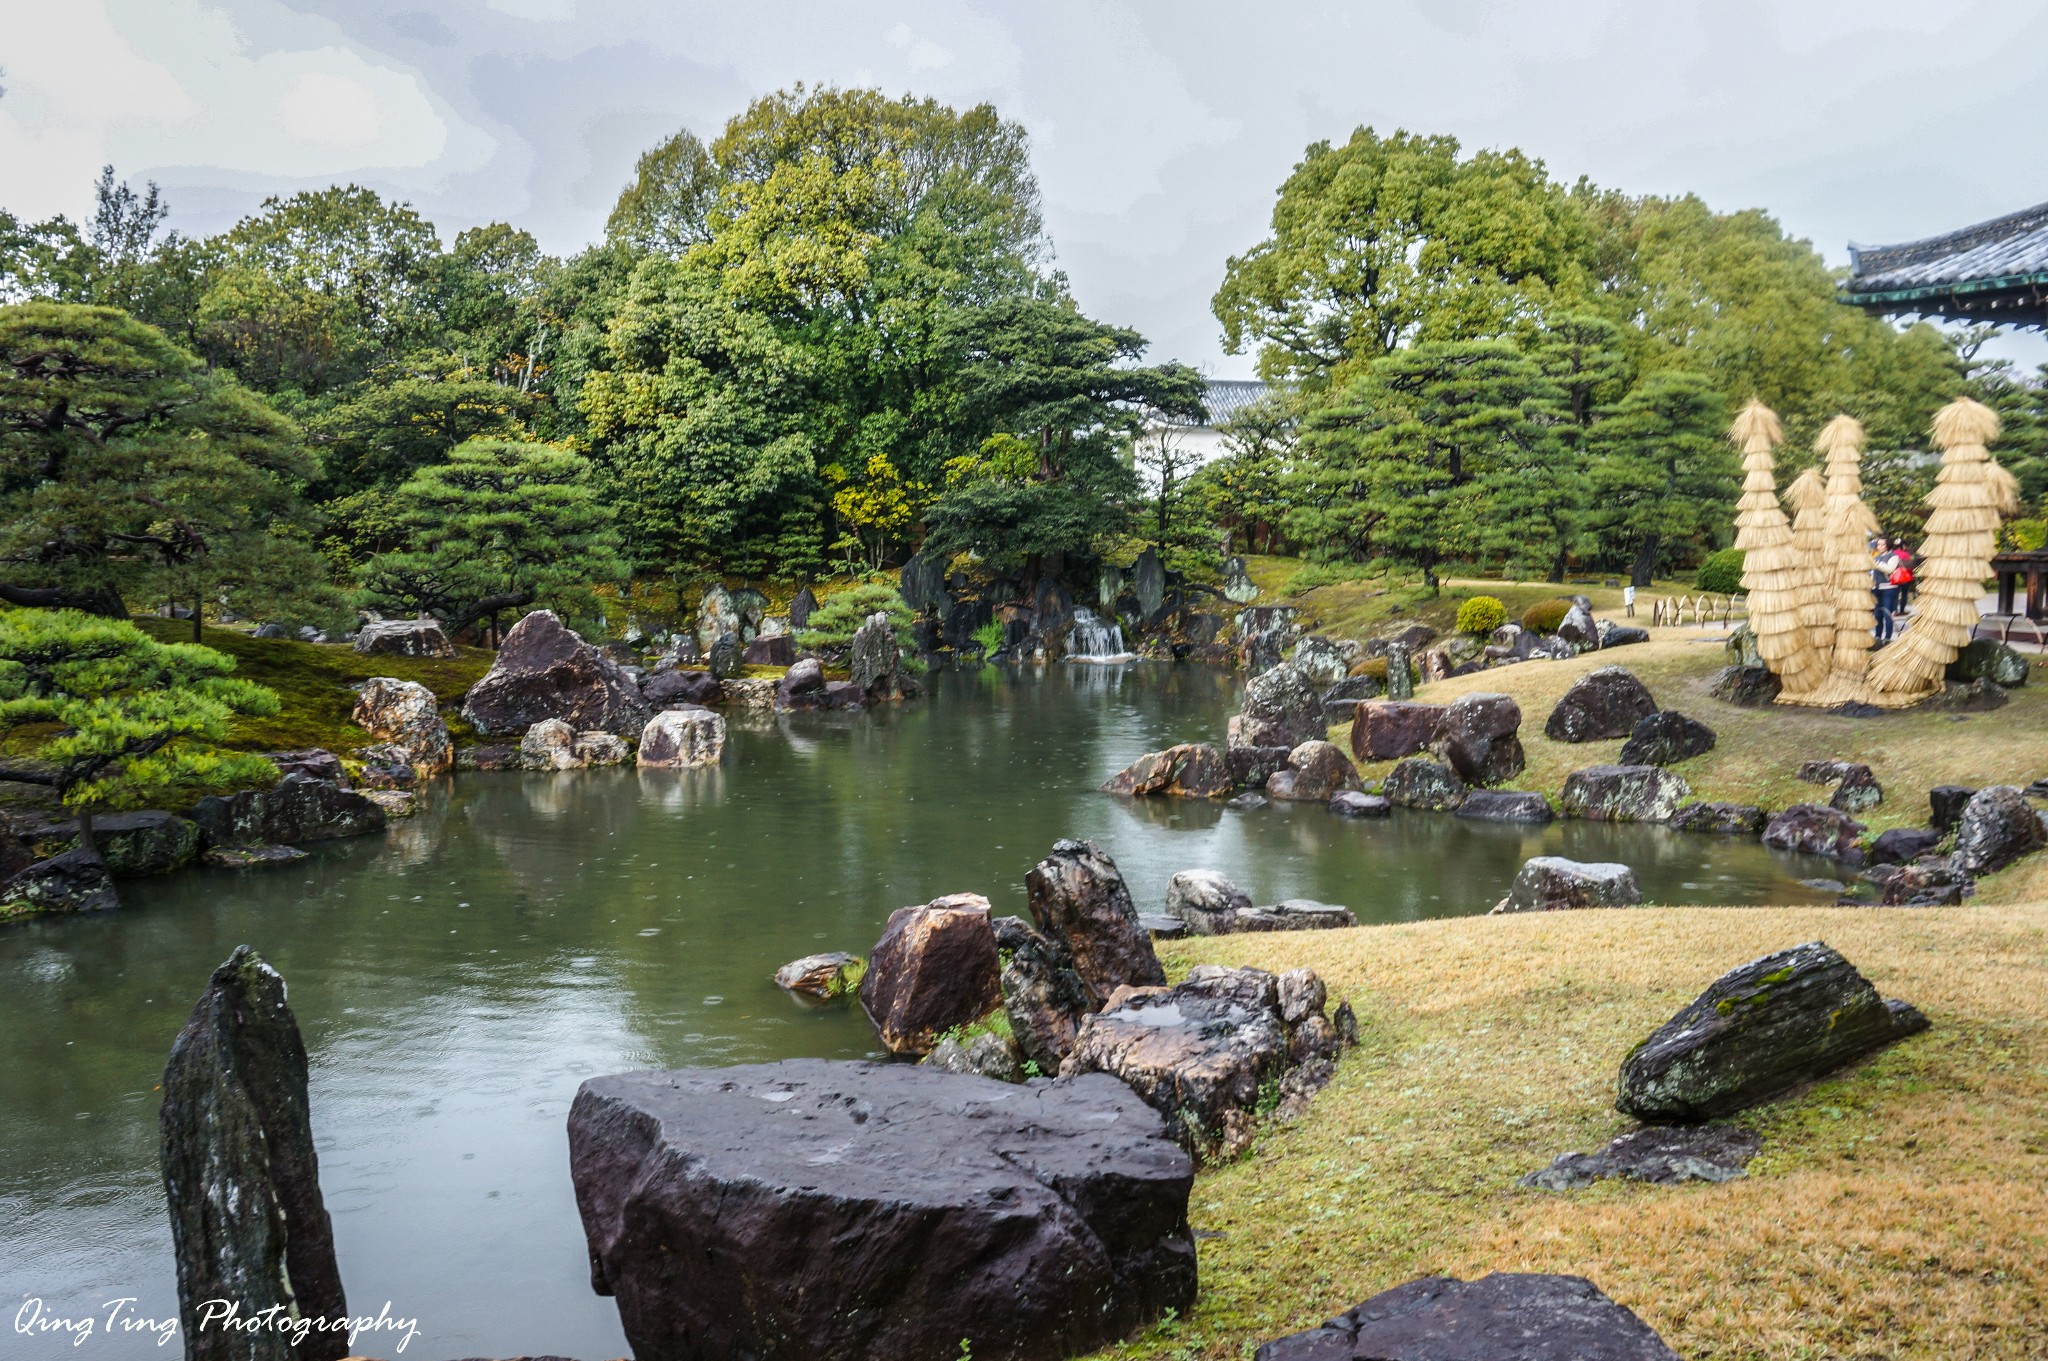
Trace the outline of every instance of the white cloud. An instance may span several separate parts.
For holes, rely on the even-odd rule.
[[[296,140],[354,147],[376,141],[380,123],[377,97],[370,89],[352,79],[320,71],[306,71],[287,89],[277,104],[286,131]]]

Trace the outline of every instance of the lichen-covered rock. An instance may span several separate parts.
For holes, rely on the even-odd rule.
[[[923,1066],[939,1071],[975,1076],[1007,1083],[1021,1083],[1025,1078],[1021,1057],[1014,1044],[993,1033],[983,1032],[969,1040],[947,1035],[921,1062]]]
[[[518,761],[523,769],[544,771],[576,769],[622,763],[630,754],[624,743],[614,735],[600,730],[577,732],[564,720],[550,719],[533,724],[521,739]]]
[[[1669,825],[1678,830],[1699,833],[1750,836],[1760,836],[1768,823],[1768,814],[1761,807],[1725,802],[1693,802],[1683,806],[1670,818]]]
[[[1246,685],[1242,710],[1229,724],[1228,746],[1281,747],[1292,749],[1307,741],[1326,739],[1327,732],[1318,685],[1299,665],[1285,662],[1252,678]]]
[[[1576,600],[1556,630],[1556,636],[1571,644],[1575,651],[1584,652],[1598,649],[1601,645],[1599,630],[1588,605]]]
[[[2048,830],[2016,786],[1991,786],[1975,793],[1966,804],[1957,823],[1954,861],[1957,867],[1975,876],[1994,872],[2048,844]]]
[[[2003,688],[2016,688],[2025,684],[2029,676],[2029,664],[2026,658],[2008,645],[1995,639],[1981,638],[1968,643],[1946,669],[1946,680],[1962,682],[1989,680]]]
[[[495,743],[457,749],[456,758],[457,769],[481,771],[495,771],[514,770],[520,768],[520,753],[517,745]]]
[[[1339,816],[1353,818],[1387,818],[1391,811],[1391,804],[1385,797],[1354,790],[1343,790],[1332,795],[1327,805],[1330,812]]]
[[[202,854],[202,861],[207,867],[232,870],[266,869],[283,867],[309,858],[308,853],[291,846],[271,844],[257,844],[236,846],[210,846]]]
[[[1546,721],[1545,732],[1553,740],[1575,743],[1629,736],[1638,722],[1658,711],[1650,691],[1633,674],[1621,667],[1611,665],[1583,675],[1568,689]]]
[[[1474,820],[1532,824],[1548,823],[1554,819],[1554,813],[1546,797],[1536,792],[1503,790],[1474,790],[1467,794],[1456,810],[1457,816]]]
[[[1417,756],[1399,762],[1381,784],[1381,793],[1394,806],[1437,811],[1455,811],[1468,795],[1467,787],[1454,771],[1434,760]]]
[[[416,791],[404,789],[372,789],[364,791],[364,796],[384,811],[388,819],[402,819],[417,815],[419,808],[419,795]]]
[[[355,753],[358,769],[355,783],[367,792],[411,789],[419,783],[422,772],[412,763],[410,751],[393,743],[379,743],[358,748]]]
[[[888,614],[878,611],[866,619],[854,633],[847,656],[850,681],[870,698],[880,698],[892,695],[896,687],[900,660],[900,646]]]
[[[171,1223],[185,1355],[198,1361],[337,1361],[351,1353],[347,1328],[331,1326],[348,1314],[319,1176],[309,1108],[307,1055],[280,976],[246,946],[240,947],[213,975],[173,1045],[162,1085],[160,1158]],[[242,1319],[262,1318],[267,1310],[330,1325],[309,1329],[295,1347],[290,1330],[266,1328],[245,1332],[202,1324],[202,1309],[220,1299],[234,1302]]]
[[[1287,769],[1275,773],[1268,778],[1265,789],[1269,797],[1283,800],[1325,803],[1340,790],[1357,788],[1358,780],[1356,771],[1349,760],[1336,746],[1326,741],[1312,740],[1300,744],[1289,753]]]
[[[1764,707],[1773,704],[1782,690],[1782,683],[1774,672],[1763,666],[1730,666],[1721,671],[1710,688],[1710,694],[1715,698],[1739,707]]]
[[[1796,804],[1774,815],[1769,820],[1761,837],[1764,845],[1777,849],[1856,862],[1863,854],[1859,843],[1866,830],[1865,825],[1839,810],[1814,804]]]
[[[1716,734],[1709,726],[1676,711],[1667,710],[1648,715],[1636,723],[1617,758],[1618,764],[1666,766],[1711,751],[1716,743]]]
[[[1225,766],[1234,789],[1262,789],[1273,774],[1286,769],[1292,747],[1246,746],[1228,746],[1224,753]]]
[[[1633,871],[1628,865],[1605,862],[1580,862],[1557,856],[1538,856],[1524,862],[1505,897],[1492,910],[1498,913],[1632,906],[1641,905],[1642,895]]]
[[[193,862],[201,849],[201,834],[195,822],[159,809],[132,812],[96,814],[92,820],[94,848],[110,873],[117,877],[140,877],[171,872]],[[76,846],[78,828],[75,818],[40,826],[32,835],[34,850],[41,857],[55,856]]]
[[[880,939],[871,951],[858,998],[890,1052],[921,1055],[930,1051],[944,1031],[980,1020],[1002,1002],[1000,967],[987,899],[978,894],[960,893],[940,897],[927,904],[900,908],[891,914]]]
[[[440,717],[437,698],[425,685],[388,677],[373,677],[365,683],[352,713],[352,721],[384,744],[397,748],[409,766],[422,775],[438,774],[451,768],[455,759],[447,725]]]
[[[602,730],[621,736],[637,736],[650,714],[637,686],[616,661],[575,634],[549,610],[526,614],[506,635],[490,671],[466,694],[462,714],[479,733],[490,737],[520,734],[542,720],[561,719],[577,730]]]
[[[1906,1003],[1886,1000],[1844,957],[1817,940],[1758,959],[1725,974],[1630,1053],[1621,1069],[1617,1110],[1648,1122],[1696,1123],[1748,1108],[1927,1027],[1927,1020]]]
[[[1091,1009],[1091,999],[1064,944],[1037,931],[1020,917],[1003,917],[992,923],[1001,962],[1000,978],[1005,1012],[1023,1059],[1036,1064],[1044,1075],[1055,1073],[1072,1047],[1080,1018]]]
[[[1524,750],[1518,736],[1522,713],[1513,698],[1503,693],[1473,692],[1460,696],[1443,710],[1430,743],[1430,750],[1470,786],[1496,785],[1521,773],[1525,766]]]
[[[384,811],[361,794],[326,781],[293,774],[269,790],[255,790],[200,799],[191,815],[210,844],[223,845],[305,842],[362,835],[383,830],[387,824]]]
[[[279,778],[296,773],[330,781],[344,788],[350,786],[341,759],[332,752],[318,747],[298,750],[265,753],[265,758],[278,768]]]
[[[75,849],[31,863],[0,883],[0,921],[42,913],[74,912],[106,910],[120,906],[112,875],[105,861],[93,852]]]
[[[1560,1156],[1550,1166],[1521,1178],[1520,1185],[1557,1192],[1581,1189],[1603,1179],[1621,1179],[1668,1185],[1697,1181],[1720,1183],[1741,1178],[1763,1142],[1757,1133],[1732,1125],[1715,1124],[1699,1126],[1651,1126],[1629,1131],[1593,1154],[1570,1153]]]
[[[670,668],[657,670],[641,681],[642,695],[650,706],[657,709],[684,704],[708,706],[718,703],[722,697],[722,683],[707,670]]]
[[[1204,743],[1179,744],[1160,752],[1145,755],[1103,783],[1101,792],[1130,796],[1168,796],[1218,799],[1236,787],[1224,758],[1214,747]]]
[[[1169,881],[1165,901],[1165,911],[1185,924],[1191,933],[1197,935],[1220,935],[1232,932],[1238,914],[1254,907],[1250,896],[1220,872],[1206,869],[1179,871]]]
[[[1830,806],[1842,812],[1854,815],[1878,806],[1883,800],[1883,789],[1868,765],[1858,763],[1852,765],[1845,771],[1830,800]]]
[[[1079,977],[1098,1003],[1122,986],[1162,986],[1166,979],[1149,937],[1139,924],[1137,909],[1113,860],[1093,841],[1062,840],[1025,875],[1027,901],[1040,930],[1059,941],[1070,954]]]
[[[1254,1361],[1681,1361],[1677,1354],[1629,1309],[1612,1301],[1584,1277],[1496,1272],[1468,1283],[1445,1277],[1422,1278],[1388,1290],[1313,1329],[1266,1343],[1256,1351]]]
[[[720,715],[705,708],[674,708],[655,714],[641,732],[636,763],[643,768],[687,768],[716,765],[722,757],[727,735],[725,719]]]
[[[830,999],[846,994],[849,976],[862,962],[856,956],[843,952],[825,952],[802,957],[779,967],[774,976],[775,985],[788,991],[820,999]]]
[[[1598,765],[1569,773],[1559,799],[1563,815],[1598,821],[1666,822],[1690,799],[1691,788],[1680,776],[1659,767],[1644,765]]]
[[[1351,741],[1354,756],[1362,763],[1404,759],[1428,749],[1447,706],[1409,701],[1374,701],[1360,703],[1354,712]]]
[[[630,1353],[642,1361],[802,1361],[949,1361],[962,1355],[1052,1361],[1107,1346],[1165,1311],[1189,1311],[1196,1296],[1196,1254],[1186,1215],[1193,1165],[1164,1135],[1162,1120],[1123,1085],[1102,1074],[1022,1087],[918,1066],[795,1060],[783,1063],[599,1077],[583,1084],[569,1114],[571,1169],[597,1290],[615,1296]]]
[[[372,621],[364,624],[357,633],[352,648],[359,654],[452,659],[458,655],[455,646],[446,635],[439,620],[428,618]]]

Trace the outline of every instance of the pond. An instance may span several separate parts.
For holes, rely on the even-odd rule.
[[[391,1311],[420,1321],[406,1357],[626,1354],[611,1301],[593,1295],[567,1171],[565,1112],[584,1077],[635,1068],[871,1054],[877,1043],[858,1010],[801,1006],[769,981],[780,962],[824,948],[865,952],[893,908],[959,890],[987,893],[1000,913],[1024,913],[1022,877],[1060,836],[1097,838],[1119,862],[1142,910],[1158,910],[1171,873],[1196,866],[1223,870],[1263,904],[1298,895],[1348,905],[1366,922],[1481,913],[1500,897],[1523,858],[1540,852],[1631,863],[1651,900],[1733,904],[1825,900],[1796,881],[1827,869],[1726,839],[1573,822],[1532,830],[1416,813],[1364,823],[1289,804],[1244,813],[1186,800],[1128,801],[1097,794],[1098,783],[1140,753],[1183,740],[1218,739],[1239,692],[1233,674],[1140,664],[938,674],[930,701],[872,715],[810,715],[734,730],[723,766],[711,771],[466,775],[429,792],[422,815],[381,837],[325,844],[297,866],[263,873],[198,872],[127,885],[120,912],[0,929],[0,1288],[6,1357],[165,1357],[149,1332],[15,1336],[24,1301],[40,1299],[49,1317],[104,1316],[110,1300],[150,1318],[176,1317],[169,1234],[157,1172],[156,1089],[170,1044],[210,972],[240,943],[252,944],[283,972],[313,1061],[312,1104],[324,1185],[352,1313]]]

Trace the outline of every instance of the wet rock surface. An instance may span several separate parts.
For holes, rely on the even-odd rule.
[[[1237,915],[1254,907],[1250,896],[1220,872],[1205,868],[1178,872],[1169,881],[1165,902],[1166,913],[1185,924],[1192,935],[1225,935],[1234,929]]]
[[[847,662],[850,680],[864,695],[877,699],[891,696],[897,687],[900,647],[888,614],[879,612],[864,621],[854,633],[849,649]]]
[[[978,894],[960,892],[891,913],[881,938],[870,951],[858,998],[884,1044],[894,1054],[928,1053],[945,1031],[980,1020],[1002,1002],[1000,968],[987,900]]]
[[[1473,820],[1533,824],[1547,823],[1553,820],[1554,813],[1547,799],[1541,793],[1506,790],[1474,790],[1467,794],[1456,810],[1457,816]]]
[[[1469,785],[1497,785],[1523,772],[1526,758],[1518,736],[1522,712],[1510,695],[1474,691],[1459,697],[1442,711],[1428,749]]]
[[[1867,856],[1873,865],[1900,864],[1912,861],[1934,852],[1944,838],[1944,834],[1931,829],[1895,828],[1882,833],[1872,842]]]
[[[1221,753],[1207,743],[1182,744],[1143,756],[1102,784],[1101,792],[1127,796],[1164,796],[1214,798],[1225,796],[1237,786]]]
[[[441,718],[435,694],[424,685],[387,677],[374,677],[365,683],[352,713],[352,721],[383,743],[397,749],[403,761],[421,775],[437,774],[453,767],[454,753],[449,731]]]
[[[774,976],[775,985],[791,992],[820,999],[827,999],[844,995],[850,971],[861,963],[857,957],[844,952],[824,952],[799,958],[779,967]]]
[[[1492,910],[1497,913],[1633,906],[1640,905],[1643,899],[1634,872],[1628,865],[1606,862],[1581,862],[1554,856],[1539,856],[1527,860],[1518,872],[1506,897]]]
[[[195,861],[201,848],[201,833],[196,823],[160,809],[131,812],[96,814],[92,819],[94,847],[109,872],[118,877],[140,877],[171,872]],[[39,826],[30,836],[38,856],[55,856],[76,847],[78,828],[75,818]]]
[[[1165,1136],[1162,1119],[1122,1084],[1101,1073],[1023,1087],[917,1066],[796,1060],[781,1063],[613,1076],[585,1082],[569,1113],[571,1168],[597,1290],[613,1295],[637,1361],[809,1361],[958,1361],[964,1339],[974,1355],[1050,1361],[1103,1346],[1165,1311],[1191,1308],[1197,1287],[1194,1246],[1186,1215],[1193,1165]]]
[[[1270,798],[1281,800],[1326,803],[1339,791],[1357,788],[1358,780],[1356,770],[1340,749],[1326,740],[1304,741],[1290,751],[1286,769],[1274,773],[1266,780],[1265,791]]]
[[[1371,701],[1359,703],[1353,715],[1352,753],[1359,761],[1368,762],[1403,759],[1427,750],[1447,706],[1409,701]]]
[[[2026,658],[2010,646],[1995,639],[1981,638],[1968,643],[1946,669],[1946,680],[1963,682],[1987,680],[2003,688],[2014,688],[2025,685],[2029,676],[2029,664]]]
[[[1796,804],[1770,817],[1762,836],[1763,843],[1773,848],[1860,863],[1863,853],[1859,843],[1866,830],[1865,825],[1837,809],[1815,804]]]
[[[1636,1048],[1622,1064],[1617,1109],[1652,1123],[1696,1123],[1745,1109],[1928,1027],[1926,1019],[1906,1003],[1882,1000],[1875,988],[1838,952],[1818,940],[1754,960],[1723,975]]]
[[[1569,773],[1560,796],[1560,808],[1565,816],[1601,821],[1667,822],[1690,799],[1691,789],[1683,778],[1660,767],[1645,765],[1599,765]]]
[[[1122,986],[1164,985],[1164,973],[1123,879],[1113,860],[1093,841],[1062,840],[1055,843],[1051,854],[1026,873],[1026,899],[1039,929],[1067,949],[1079,977],[1097,1003]]]
[[[99,855],[77,848],[31,863],[0,883],[0,919],[45,912],[60,913],[106,910],[120,906],[113,877],[105,861]]]
[[[933,1070],[974,1076],[1006,1083],[1020,1083],[1026,1079],[1018,1051],[1012,1043],[993,1033],[983,1032],[965,1040],[950,1035],[942,1039],[921,1061],[922,1065]]]
[[[1675,711],[1665,710],[1645,717],[1637,722],[1617,757],[1617,764],[1666,766],[1711,751],[1716,743],[1716,734],[1706,725]]]
[[[1253,677],[1246,685],[1243,709],[1229,721],[1228,746],[1281,747],[1291,750],[1303,743],[1328,737],[1319,688],[1307,672],[1294,663],[1282,663]]]
[[[1411,757],[1398,763],[1382,783],[1381,792],[1394,806],[1437,811],[1455,811],[1469,794],[1465,783],[1449,768],[1434,760],[1422,757]]]
[[[362,835],[383,830],[387,819],[382,809],[361,794],[322,780],[291,774],[270,790],[254,790],[200,799],[191,816],[211,844],[295,843]]]
[[[713,705],[722,698],[722,683],[707,670],[683,669],[656,670],[641,681],[642,696],[651,707],[658,709],[680,704]]]
[[[2048,829],[2016,786],[1993,786],[1976,792],[1966,803],[1956,825],[1955,866],[1972,875],[1990,874],[2048,845]]]
[[[1384,818],[1390,815],[1391,805],[1385,797],[1353,790],[1345,790],[1332,795],[1327,805],[1330,812],[1335,815],[1352,818]]]
[[[668,709],[654,715],[641,732],[636,759],[640,767],[687,768],[716,765],[722,757],[726,742],[727,730],[724,717],[708,709],[692,707]]]
[[[1003,917],[992,923],[1001,962],[1000,982],[1004,1009],[1021,1054],[1046,1074],[1055,1073],[1071,1049],[1080,1018],[1091,1009],[1091,999],[1063,943],[1040,932],[1020,917]]]
[[[551,610],[526,614],[506,635],[490,671],[467,692],[462,712],[467,720],[482,736],[519,735],[541,720],[561,719],[577,730],[603,730],[622,737],[637,736],[650,714],[640,691],[615,660],[568,629]]]
[[[1694,1181],[1720,1183],[1741,1177],[1761,1146],[1761,1135],[1737,1126],[1716,1124],[1686,1127],[1649,1126],[1621,1135],[1594,1154],[1569,1153],[1519,1180],[1522,1186],[1558,1192],[1581,1189],[1603,1179],[1623,1179],[1670,1185]]]
[[[1645,1323],[1582,1277],[1544,1274],[1495,1273],[1467,1283],[1446,1277],[1424,1277],[1381,1293],[1316,1328],[1264,1344],[1255,1354],[1255,1361],[1681,1361]]]
[[[524,769],[540,771],[558,771],[624,763],[630,754],[623,741],[611,733],[601,730],[578,731],[561,719],[549,719],[533,724],[522,737],[519,747],[519,764]]]
[[[1976,790],[1970,787],[1955,785],[1935,786],[1928,791],[1930,815],[1928,825],[1933,829],[1944,833],[1955,828]]]
[[[1638,722],[1657,712],[1657,705],[1642,682],[1624,668],[1616,666],[1593,671],[1573,682],[1545,722],[1545,733],[1554,740],[1575,743],[1629,736]]]
[[[245,1319],[275,1305],[308,1319],[342,1319],[347,1313],[328,1216],[322,1199],[309,1109],[307,1055],[280,976],[244,945],[215,971],[173,1046],[164,1077],[160,1118],[161,1162],[172,1227],[185,1355],[198,1361],[338,1361],[351,1353],[346,1330],[311,1329],[297,1348],[286,1331],[241,1332],[201,1326],[200,1308],[209,1300],[233,1300]]]
[[[1672,817],[1669,824],[1675,829],[1690,832],[1729,835],[1760,836],[1768,822],[1768,814],[1761,807],[1724,802],[1693,802],[1682,806]]]

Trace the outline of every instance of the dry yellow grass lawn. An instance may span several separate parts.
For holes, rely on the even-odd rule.
[[[1769,1357],[1773,1361],[2021,1361],[2048,1357],[2048,907],[1972,906],[1938,910],[1660,908],[1466,919],[1335,932],[1217,938],[1173,946],[1174,968],[1204,962],[1316,968],[1364,1021],[1364,1040],[1303,1120],[1272,1131],[1247,1158],[1198,1178],[1191,1217],[1202,1239],[1202,1299],[1194,1311],[1105,1356],[1231,1358],[1419,1274],[1517,1270],[1580,1273],[1638,1312],[1690,1361]],[[1730,966],[1817,937],[1841,949],[1886,995],[1907,998],[1928,1013],[1934,1029],[1740,1120],[1764,1134],[1764,1150],[1745,1181],[1680,1187],[1611,1183],[1565,1197],[1516,1187],[1516,1178],[1568,1150],[1591,1150],[1628,1126],[1611,1108],[1617,1065],[1631,1046]]]
[[[1826,801],[1827,790],[1797,780],[1795,772],[1802,760],[1840,758],[1869,763],[1886,792],[1885,802],[1860,818],[1875,832],[1894,826],[1923,826],[1929,813],[1924,793],[1937,784],[2025,784],[2048,774],[2048,674],[2010,693],[2006,708],[1972,715],[1908,712],[1857,720],[1789,706],[1746,709],[1723,703],[1707,692],[1727,659],[1718,639],[1719,632],[1688,627],[1654,629],[1651,642],[1565,660],[1529,662],[1418,687],[1417,699],[1442,703],[1474,690],[1513,694],[1524,713],[1521,734],[1529,767],[1513,784],[1555,796],[1571,770],[1616,759],[1622,740],[1563,744],[1543,736],[1543,725],[1556,702],[1575,680],[1600,666],[1621,665],[1647,684],[1661,707],[1682,711],[1716,730],[1717,748],[1675,766],[1699,798],[1757,804],[1773,811],[1797,802]],[[1381,778],[1392,763],[1364,767],[1367,778]],[[1332,736],[1348,750],[1348,724]]]

